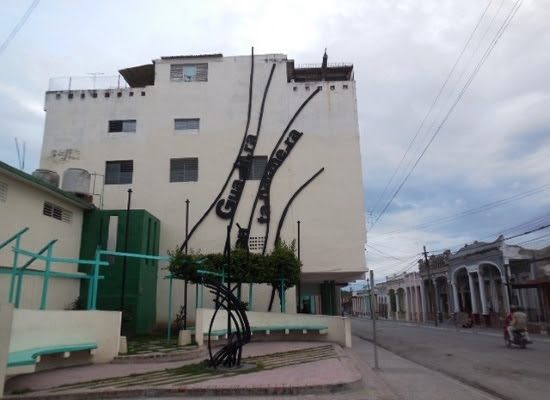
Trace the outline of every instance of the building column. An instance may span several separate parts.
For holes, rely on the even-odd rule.
[[[416,286],[412,286],[411,289],[411,317],[413,321],[416,321],[417,319],[416,315],[417,315],[416,293]]]
[[[460,308],[460,304],[458,295],[458,291],[457,284],[456,280],[451,282],[452,293],[453,295],[454,308],[454,312],[457,313],[461,311],[459,308]]]
[[[501,312],[501,304],[500,306],[497,290],[495,281],[491,272],[490,273],[490,281],[491,301],[492,307],[494,312]]]
[[[405,294],[404,298],[405,304],[404,303],[405,313],[405,320],[408,321],[410,320],[409,312],[410,314],[409,308],[409,304],[408,293],[407,295],[408,288],[406,288],[404,292]]]
[[[434,318],[438,320],[439,322],[439,314],[442,312],[441,307],[441,300],[440,296],[439,289],[436,278],[433,279],[434,291]]]
[[[424,281],[425,283],[424,279],[422,279],[420,287],[421,289],[421,293],[422,313],[422,319],[425,323],[427,320],[427,303],[425,286]]]
[[[472,275],[469,271],[467,272],[468,276],[469,284],[471,301],[472,311],[471,309],[472,314],[478,314],[478,310],[476,298],[475,293],[475,287]]]
[[[420,321],[423,320],[422,303],[422,295],[421,284],[416,287],[417,300],[417,304],[418,322],[422,322]]]
[[[484,315],[488,315],[489,313],[487,302],[485,286],[484,277],[481,272],[481,267],[478,271],[478,283],[480,294],[482,313]]]
[[[453,313],[454,305],[454,299],[452,296],[452,290],[451,283],[448,279],[447,282],[447,312],[450,317]]]
[[[400,310],[401,312],[400,304],[400,300],[399,291],[397,290],[394,291],[395,295],[396,309],[395,319],[398,320],[400,319]]]

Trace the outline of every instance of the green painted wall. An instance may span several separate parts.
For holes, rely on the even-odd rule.
[[[340,315],[340,312],[338,303],[337,290],[336,286],[335,281],[326,281],[320,285],[320,289],[322,306],[322,313],[325,315]]]
[[[146,210],[129,210],[129,222],[127,250],[125,252],[126,226],[127,210],[94,210],[85,213],[83,225],[80,259],[93,259],[98,246],[104,250],[114,250],[120,252],[135,253],[147,255],[158,255],[160,230],[160,221]],[[138,258],[128,257],[126,261],[126,270],[123,323],[123,332],[130,335],[148,333],[153,329],[156,323],[156,298],[158,261]],[[124,261],[124,256],[104,256],[103,261],[110,261],[110,266],[101,268],[101,273],[105,278],[99,281],[97,308],[103,310],[121,310],[122,281]],[[109,226],[110,222],[117,225],[110,232],[116,232],[116,248],[109,248],[108,243],[114,244],[113,240],[109,238]],[[88,282],[84,282],[81,286],[81,296],[87,298]],[[80,265],[79,270],[84,271],[91,267]],[[119,217],[117,221],[110,217]]]

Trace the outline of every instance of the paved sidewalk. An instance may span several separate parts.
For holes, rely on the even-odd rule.
[[[319,342],[251,342],[243,348],[243,370],[226,370],[216,375],[209,373],[173,374],[174,369],[207,359],[206,350],[189,349],[162,355],[155,353],[145,353],[132,357],[122,357],[115,363],[67,368],[14,377],[6,382],[5,399],[98,399],[153,398],[160,399],[185,396],[186,399],[214,399],[222,397],[226,400],[236,400],[246,395],[247,400],[269,399],[276,395],[278,399],[298,398],[302,399],[361,400],[395,400],[399,399],[416,400],[487,400],[495,398],[488,394],[443,374],[416,364],[378,347],[379,368],[375,369],[373,344],[353,336],[353,348],[345,349],[335,344]],[[500,335],[498,329],[466,330],[477,334]],[[261,369],[256,372],[245,370],[249,365],[261,365]],[[539,336],[534,340],[549,340]]]
[[[154,359],[150,362],[100,364],[45,371],[32,374],[13,377],[6,382],[5,399],[94,399],[176,396],[184,393],[188,396],[198,396],[285,395],[320,394],[354,390],[360,388],[362,376],[352,364],[346,352],[338,345],[327,343],[303,342],[254,342],[245,346],[243,353],[243,365],[262,363],[260,371],[247,373],[246,369],[223,371],[219,374],[175,374],[171,371],[184,365],[193,364],[205,359],[204,353],[199,359],[162,362],[160,357]]]

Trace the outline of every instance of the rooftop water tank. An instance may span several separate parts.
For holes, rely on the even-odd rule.
[[[66,191],[78,194],[90,194],[90,188],[91,176],[89,172],[83,169],[79,168],[69,168],[63,173],[62,189]]]
[[[60,178],[58,174],[54,171],[49,170],[45,169],[36,169],[31,175],[42,180],[56,187],[59,187],[59,180]]]

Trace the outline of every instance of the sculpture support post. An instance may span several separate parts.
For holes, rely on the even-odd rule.
[[[188,281],[186,278],[184,281],[184,298],[183,321],[183,330],[186,330],[187,326],[187,297]],[[186,199],[186,224],[185,231],[186,229],[185,242],[185,253],[187,256],[188,252],[188,233],[189,211],[189,203],[190,203],[189,199]]]

